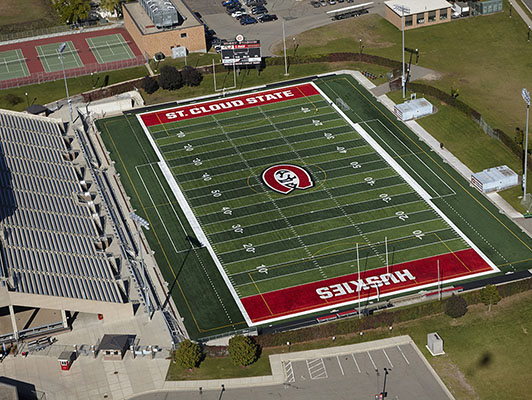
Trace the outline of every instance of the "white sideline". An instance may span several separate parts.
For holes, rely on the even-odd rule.
[[[224,281],[246,321],[249,327],[252,325],[251,320],[239,298],[216,254],[205,234],[202,229],[200,224],[179,187],[174,177],[149,131],[144,124],[140,114],[137,114],[136,116],[144,132],[159,160],[158,164],[162,172],[188,221],[194,233],[199,241],[204,244],[218,269]]]
[[[493,270],[470,275],[467,277],[476,277],[501,271],[498,268],[444,213],[432,202],[431,197],[382,147],[357,123],[353,123],[347,115],[333,102],[329,98],[319,87],[312,83],[320,93],[330,104],[366,141],[393,169],[397,171],[402,178],[419,194],[450,227],[457,232],[462,239],[481,256],[484,260]],[[465,279],[463,277],[456,278],[442,281],[442,283],[448,283]],[[434,284],[419,286],[420,289],[426,287],[434,286]]]

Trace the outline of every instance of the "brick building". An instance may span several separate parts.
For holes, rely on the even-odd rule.
[[[206,47],[205,30],[203,25],[185,4],[180,0],[139,0],[142,2],[132,2],[123,4],[123,14],[125,27],[128,31],[137,45],[146,56],[153,58],[156,52],[161,52],[167,56],[171,56],[173,47],[184,47],[190,52],[206,52]],[[153,15],[149,15],[150,7],[154,7],[154,3],[158,5],[173,7],[177,10],[177,17],[174,22],[167,23],[159,22]],[[155,12],[159,9],[154,8]]]
[[[405,6],[409,11],[404,14],[405,22],[405,30],[438,24],[451,21],[451,4],[444,0],[392,0],[384,2],[385,6],[385,18],[399,29],[402,29],[402,12],[397,10],[396,6]]]

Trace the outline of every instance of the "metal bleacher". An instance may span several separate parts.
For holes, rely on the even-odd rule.
[[[94,245],[100,238],[88,205],[80,201],[78,195],[83,192],[74,164],[65,157],[68,151],[62,123],[52,119],[4,110],[0,110],[0,286],[8,286],[9,290],[24,293],[117,303],[123,302],[120,290],[114,278],[114,273],[105,253]]]

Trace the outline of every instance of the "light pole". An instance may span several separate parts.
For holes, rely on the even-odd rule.
[[[140,263],[142,267],[144,276],[143,283],[144,287],[143,288],[146,305],[147,312],[151,319],[150,315],[151,311],[149,294],[148,277],[147,270],[144,264],[142,256],[142,245],[140,236],[141,228],[146,228],[144,229],[149,230],[149,223],[144,219],[132,212],[129,215],[132,220],[133,220],[137,227],[138,236],[139,242],[138,241],[139,251],[139,255]]]
[[[283,41],[284,60],[285,68],[285,74],[283,75],[287,76],[289,75],[287,65],[286,47],[285,32],[285,22],[283,17],[282,21],[282,25]]]
[[[529,117],[530,97],[530,93],[524,87],[522,90],[522,97],[525,102],[527,106],[526,126],[525,135],[525,153],[524,162],[523,185],[523,201],[526,201],[526,190],[527,168],[527,164],[528,142],[528,125]]]
[[[386,380],[387,376],[389,373],[388,369],[385,366],[384,370],[385,374],[384,379],[383,389],[381,393],[383,399],[387,397],[386,386]]]
[[[91,80],[92,88],[93,90],[95,86],[94,83],[94,72],[91,72]]]
[[[28,94],[29,93],[25,92],[26,101],[27,103],[27,107],[29,107],[29,103]]]
[[[532,27],[528,26],[527,41],[530,42],[530,32],[531,28]]]
[[[362,61],[362,56],[363,46],[364,48],[362,38],[359,39],[359,43],[360,49],[359,47],[360,55],[360,60],[358,61]]]
[[[410,8],[402,5],[395,4],[393,7],[395,10],[401,12],[402,18],[402,94],[404,99],[406,95],[406,86],[405,65],[405,57],[404,53],[405,43],[404,35],[405,25],[405,13],[410,13]]]
[[[71,124],[73,120],[72,115],[73,114],[71,101],[69,95],[68,88],[65,71],[64,64],[64,60],[63,51],[65,50],[66,46],[66,42],[63,42],[59,47],[58,51],[59,53],[59,57],[61,61],[64,79],[66,93],[68,105],[69,105],[70,119]]]

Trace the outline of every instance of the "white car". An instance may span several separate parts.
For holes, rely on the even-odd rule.
[[[231,16],[236,18],[237,17],[241,16],[246,12],[240,11],[236,11],[232,13]]]

